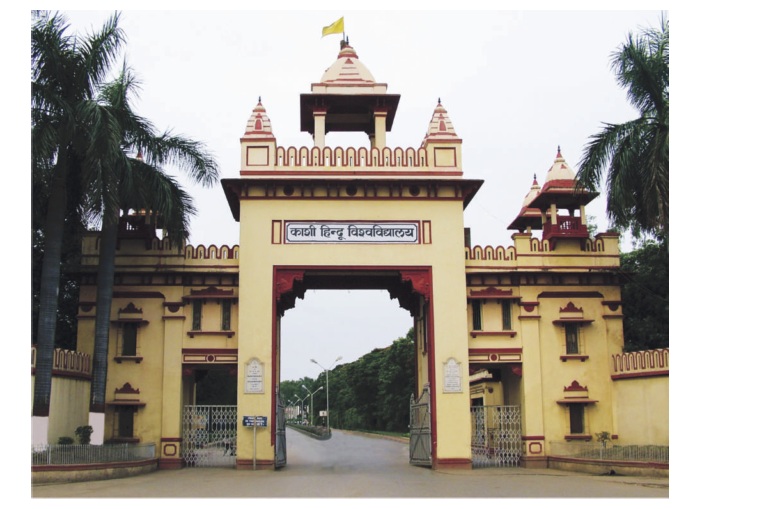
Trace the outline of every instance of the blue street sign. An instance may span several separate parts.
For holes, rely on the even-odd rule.
[[[243,416],[243,427],[267,427],[267,416]]]

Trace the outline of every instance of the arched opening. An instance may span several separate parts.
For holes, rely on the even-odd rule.
[[[346,320],[359,325],[357,330],[347,331],[348,341],[352,340],[360,348],[361,340],[372,327],[372,309],[378,305],[378,298],[386,299],[385,303],[397,307],[395,315],[399,324],[394,333],[382,339],[382,348],[395,349],[399,359],[407,359],[410,350],[412,357],[411,380],[402,380],[398,371],[376,366],[368,367],[362,375],[351,380],[352,405],[372,404],[381,386],[387,397],[399,398],[408,405],[410,395],[420,395],[423,387],[434,381],[433,328],[429,326],[432,313],[431,298],[431,270],[426,267],[363,269],[351,268],[303,268],[275,267],[274,274],[275,318],[272,333],[274,361],[273,385],[279,386],[292,372],[285,355],[297,355],[301,364],[309,362],[313,355],[320,358],[315,364],[326,363],[311,370],[315,383],[313,387],[305,387],[300,399],[301,410],[306,404],[308,412],[299,411],[296,416],[308,424],[330,428],[371,426],[393,429],[408,428],[409,419],[408,406],[402,416],[379,416],[344,405],[334,390],[336,376],[349,377],[349,373],[333,372],[332,407],[328,415],[333,421],[329,425],[326,421],[326,377],[322,370],[340,356],[341,352],[319,346],[330,342],[331,328],[338,328],[341,321]],[[335,290],[356,293],[356,308],[327,310],[329,304],[313,310],[304,306],[307,312],[316,313],[309,339],[300,338],[297,350],[287,343],[294,340],[289,334],[304,334],[304,328],[295,333],[288,328],[286,314],[295,313],[300,300],[318,301],[320,296],[328,297]],[[385,362],[381,354],[371,350],[379,347],[376,335],[364,348],[364,353],[371,353],[375,363]],[[346,361],[355,361],[361,356],[354,345]],[[434,443],[435,423],[433,417],[429,427],[430,443]],[[369,304],[359,296],[362,292],[368,294]],[[272,430],[272,441],[276,440],[276,430]],[[404,426],[399,425],[398,418],[404,420]],[[361,316],[367,316],[362,327]],[[396,345],[395,340],[403,338],[402,342]],[[430,462],[433,451],[429,448]],[[281,401],[286,405],[293,401]]]

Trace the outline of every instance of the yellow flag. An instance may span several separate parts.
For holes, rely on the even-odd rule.
[[[344,32],[344,18],[342,17],[330,25],[323,28],[322,31],[322,37],[331,34],[338,34]]]

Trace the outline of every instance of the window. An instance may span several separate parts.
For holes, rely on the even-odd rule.
[[[221,330],[226,331],[231,330],[231,300],[222,300],[221,311]]]
[[[502,330],[512,330],[511,309],[511,300],[501,300],[502,312]]]
[[[472,300],[472,328],[477,331],[482,330],[482,312],[481,301],[477,300]]]
[[[137,354],[136,350],[137,338],[137,330],[138,324],[134,323],[124,323],[122,329],[122,345],[121,356],[136,356]]]
[[[193,300],[192,315],[192,330],[201,330],[202,301],[199,299]]]
[[[585,405],[583,404],[573,403],[567,405],[569,410],[570,426],[570,434],[584,434],[584,419]]]
[[[579,354],[579,328],[578,324],[574,323],[564,323],[565,330],[566,346],[566,355]]]
[[[117,409],[117,429],[116,436],[120,438],[134,438],[134,417],[136,408],[132,406],[124,406]]]

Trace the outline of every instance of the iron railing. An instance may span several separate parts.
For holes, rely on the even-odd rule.
[[[608,443],[604,447],[602,443],[584,442],[550,442],[550,456],[611,461],[624,461],[650,463],[669,463],[669,446],[655,445],[619,445]]]
[[[69,444],[64,445],[52,444],[32,445],[31,454],[33,466],[46,465],[63,465],[115,463],[155,459],[155,443],[137,444],[119,444],[91,445]]]

